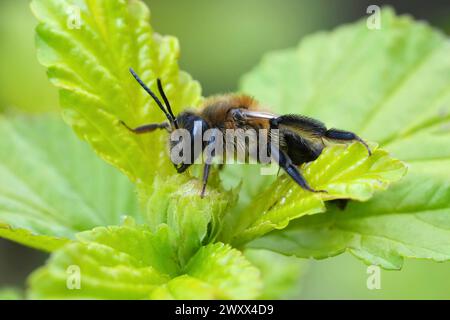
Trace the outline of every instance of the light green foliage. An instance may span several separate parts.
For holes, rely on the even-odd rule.
[[[337,254],[347,249],[368,263],[380,264],[387,268],[400,268],[404,257],[426,258],[441,261],[450,259],[450,178],[448,169],[450,164],[450,119],[449,115],[450,97],[450,45],[446,37],[425,24],[414,22],[408,17],[396,17],[391,10],[383,10],[381,30],[371,31],[366,28],[365,20],[355,25],[343,27],[329,34],[321,34],[307,38],[295,49],[272,54],[266,57],[260,66],[244,78],[242,88],[278,109],[282,113],[295,112],[319,118],[331,126],[353,130],[366,139],[379,142],[381,147],[409,164],[408,176],[387,192],[375,195],[374,199],[366,203],[351,202],[345,212],[334,208],[322,215],[300,219],[288,228],[256,241],[253,245],[303,257],[312,257],[322,258]]]
[[[172,230],[162,224],[156,232],[151,232],[148,226],[129,226],[98,228],[78,235],[78,241],[67,245],[53,255],[48,265],[36,271],[30,279],[31,298],[124,299],[153,299],[180,298],[184,299],[213,298],[240,298],[244,299],[255,298],[260,289],[259,271],[248,262],[239,251],[221,243],[211,244],[201,248],[190,260],[186,266],[182,267],[177,257],[177,247],[171,240],[170,234]],[[77,266],[80,274],[70,273],[70,266]]]
[[[361,143],[355,143],[347,147],[343,146],[334,146],[326,149],[316,161],[303,166],[305,177],[312,187],[318,190],[326,190],[328,193],[311,193],[300,188],[286,175],[282,176],[252,201],[239,217],[234,226],[235,232],[231,242],[238,246],[253,239],[257,238],[274,229],[282,229],[286,227],[291,219],[326,211],[324,200],[349,199],[363,201],[368,200],[377,189],[385,190],[389,184],[398,180],[405,174],[406,169],[403,163],[388,156],[387,152],[373,147],[373,154],[369,158],[367,150]]]
[[[199,193],[201,182],[200,180],[190,178],[185,175],[176,175],[166,178],[157,177],[154,182],[153,191],[147,200],[145,209],[147,221],[151,228],[155,230],[162,224],[166,224],[174,231],[173,235],[178,245],[178,256],[180,261],[184,262],[194,254],[203,243],[208,243],[214,241],[221,227],[221,221],[226,212],[236,203],[236,197],[233,192],[227,192],[218,186],[214,189],[215,179],[211,179],[205,199],[201,199]]]
[[[161,78],[175,112],[201,104],[200,86],[176,66],[179,50],[176,38],[158,36],[150,27],[148,9],[138,0],[34,0],[31,6],[40,23],[37,28],[38,55],[53,84],[59,88],[63,116],[81,138],[87,141],[101,157],[125,173],[137,186],[143,217],[140,221],[130,184],[108,167],[94,167],[88,153],[56,124],[49,126],[48,120],[32,127],[25,121],[2,121],[0,146],[7,155],[0,165],[0,173],[9,180],[0,189],[5,194],[0,201],[0,235],[47,250],[55,250],[47,264],[31,276],[29,296],[33,298],[153,299],[230,298],[245,299],[288,296],[288,283],[297,282],[302,267],[295,258],[281,258],[275,253],[247,251],[251,264],[240,251],[229,246],[263,248],[289,255],[322,258],[348,250],[368,263],[379,264],[387,268],[400,268],[403,257],[427,258],[441,261],[450,259],[449,176],[444,169],[449,163],[449,130],[444,126],[450,119],[444,109],[449,104],[450,60],[448,40],[429,27],[395,15],[389,9],[383,12],[381,30],[369,31],[364,22],[305,39],[299,48],[269,55],[260,66],[244,78],[242,88],[281,114],[298,113],[316,117],[331,126],[354,131],[371,143],[372,157],[360,143],[327,147],[317,161],[304,165],[301,169],[310,185],[328,192],[312,194],[301,189],[284,175],[251,179],[254,173],[241,168],[223,172],[224,183],[213,173],[204,200],[199,197],[200,181],[192,175],[198,167],[183,175],[175,175],[164,147],[164,133],[135,136],[118,123],[120,118],[132,126],[164,120],[162,113],[129,74],[128,68],[133,67],[154,91],[156,77]],[[80,28],[68,28],[66,8],[75,4],[81,11]],[[81,289],[70,289],[71,266],[79,267]],[[338,210],[331,200],[352,199],[346,210]],[[244,178],[241,187],[229,183],[232,176]],[[407,170],[404,163],[391,156],[410,162],[410,174],[400,181]],[[120,215],[132,215],[121,224]],[[274,277],[277,269],[284,277]]]
[[[13,119],[0,118],[0,235],[36,248],[51,251],[69,239],[73,239],[76,232],[90,229],[96,226],[119,224],[123,216],[128,215],[137,217],[137,204],[134,188],[130,182],[118,172],[96,157],[86,145],[78,140],[67,126],[57,117],[42,117],[35,118],[21,117]]]
[[[19,227],[13,227],[14,223],[8,224],[1,222],[0,225],[0,237],[11,240],[33,248],[51,252],[59,248],[68,242],[69,242],[69,238],[65,238],[33,233],[27,229],[23,229]]]
[[[32,10],[40,22],[37,28],[38,57],[41,63],[48,68],[48,74],[51,82],[60,89],[60,100],[65,120],[72,126],[79,136],[90,144],[101,157],[127,174],[129,178],[143,188],[150,185],[156,173],[168,168],[160,155],[163,143],[159,134],[140,136],[131,135],[119,122],[119,118],[131,126],[164,120],[163,114],[155,104],[129,73],[131,66],[152,89],[156,91],[156,78],[161,78],[168,98],[175,112],[183,108],[197,106],[201,99],[200,86],[187,74],[178,70],[177,60],[180,52],[177,38],[161,36],[153,32],[149,23],[150,15],[148,8],[140,1],[98,0],[38,0],[32,2]],[[73,5],[81,11],[80,28],[69,28],[67,10]]]
[[[299,297],[302,290],[302,285],[301,280],[307,271],[307,261],[292,256],[290,257],[266,250],[245,249],[245,255],[249,261],[253,264],[260,270],[263,283],[263,289],[257,299],[296,299]]]
[[[172,298],[179,299],[253,299],[257,297],[261,289],[260,274],[257,268],[251,265],[240,252],[227,245],[220,243],[214,243],[201,248],[192,258],[186,268],[187,275],[180,276],[172,280],[168,283],[155,290],[152,296],[153,299],[168,299]]]

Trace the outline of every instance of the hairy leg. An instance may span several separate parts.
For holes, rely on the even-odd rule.
[[[211,167],[211,164],[206,163],[204,166],[203,173],[202,183],[202,187],[200,197],[203,198],[205,194],[207,183],[208,180]]]
[[[215,150],[216,136],[212,135],[209,140],[207,145],[205,149],[206,153],[206,157],[204,166],[203,170],[202,187],[200,196],[203,198],[205,194],[207,184],[212,164],[212,160],[215,155]]]
[[[162,123],[154,123],[140,126],[136,128],[132,128],[128,126],[125,122],[121,121],[119,122],[124,126],[130,131],[136,134],[141,134],[145,133],[152,132],[157,129],[167,129],[169,128],[169,124],[164,122]]]
[[[323,123],[317,120],[307,117],[295,115],[284,115],[270,120],[271,127],[276,128],[289,130],[296,133],[301,137],[304,137],[311,140],[324,138],[326,139],[343,142],[352,141],[357,141],[363,144],[368,151],[369,155],[371,155],[371,151],[367,143],[354,133],[353,132],[336,129],[327,129]]]
[[[286,173],[302,188],[309,191],[314,192],[327,192],[324,190],[315,190],[311,187],[309,185],[287,154],[281,150],[278,149],[271,145],[271,155],[273,158]]]
[[[365,146],[368,151],[369,155],[371,155],[371,151],[369,147],[365,141],[364,141],[354,133],[353,132],[336,129],[330,129],[326,131],[324,136],[329,139],[333,140],[344,141],[357,141],[361,143]]]

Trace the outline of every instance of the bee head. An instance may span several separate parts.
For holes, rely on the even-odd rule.
[[[203,150],[205,144],[203,141],[203,134],[209,127],[206,121],[199,116],[191,112],[183,112],[176,116],[173,113],[169,102],[164,92],[162,85],[161,80],[157,79],[158,90],[164,102],[164,105],[157,96],[153,92],[140,78],[131,67],[130,71],[136,80],[153,99],[161,111],[163,112],[170,124],[170,130],[171,134],[170,141],[170,157],[176,169],[179,173],[184,172],[197,158]]]
[[[172,162],[179,173],[184,172],[195,161],[206,146],[206,142],[203,141],[203,133],[210,128],[205,120],[192,112],[187,111],[181,113],[177,116],[176,121],[178,128],[171,133],[170,142],[170,153]]]

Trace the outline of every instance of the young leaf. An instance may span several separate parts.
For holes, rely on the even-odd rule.
[[[52,251],[74,237],[75,233],[101,225],[116,225],[121,223],[122,216],[129,215],[139,219],[134,189],[130,182],[115,170],[97,158],[87,146],[78,140],[58,117],[43,117],[31,118],[21,117],[12,119],[0,118],[0,236],[40,249]]]
[[[251,299],[258,296],[262,287],[259,276],[259,271],[248,262],[240,252],[227,245],[220,243],[214,243],[201,248],[192,258],[187,266],[185,271],[187,275],[180,276],[159,288],[152,294],[152,298],[161,299],[175,298],[176,299]]]
[[[233,206],[236,201],[236,197],[233,192],[227,192],[221,188],[213,175],[208,185],[206,197],[202,199],[199,193],[201,186],[201,181],[184,175],[175,175],[170,177],[156,177],[149,197],[145,201],[146,221],[153,230],[157,230],[161,224],[166,224],[174,231],[172,234],[177,244],[178,259],[184,265],[200,247],[203,243],[209,243],[214,241],[221,227],[220,222],[227,211]]]
[[[37,44],[39,61],[48,68],[48,74],[52,83],[60,89],[60,100],[65,120],[71,125],[80,137],[90,143],[101,157],[127,174],[131,180],[139,185],[147,186],[151,184],[156,172],[161,173],[166,169],[174,170],[167,165],[167,158],[161,165],[160,154],[163,150],[162,135],[158,133],[138,136],[131,133],[120,124],[118,120],[122,120],[132,127],[153,122],[162,122],[165,118],[154,102],[129,73],[130,66],[141,76],[144,82],[156,92],[156,79],[161,78],[167,96],[175,112],[185,107],[196,107],[201,99],[200,86],[187,74],[178,69],[177,61],[179,54],[179,48],[177,40],[171,37],[164,37],[154,33],[149,23],[150,14],[146,6],[139,0],[128,1],[114,0],[33,0],[31,7],[40,23],[37,28]]]
[[[30,298],[40,298],[124,299],[199,298],[253,298],[258,295],[260,286],[259,273],[243,256],[240,252],[220,243],[213,244],[203,247],[194,255],[185,268],[181,267],[177,258],[176,247],[171,240],[171,230],[162,224],[157,231],[152,233],[147,226],[102,227],[78,235],[78,240],[63,247],[54,253],[46,266],[36,271],[30,278]]]
[[[244,77],[242,88],[274,106],[281,113],[299,113],[321,119],[330,126],[351,130],[368,140],[379,142],[380,146],[409,164],[408,175],[388,191],[365,203],[351,202],[345,211],[334,209],[324,214],[301,218],[284,230],[273,232],[251,246],[272,249],[286,254],[322,258],[349,250],[368,263],[379,264],[387,268],[400,268],[404,257],[426,258],[441,261],[450,260],[450,234],[448,230],[450,222],[450,181],[447,169],[450,163],[450,132],[449,128],[450,84],[450,44],[446,36],[423,23],[416,22],[405,16],[398,17],[389,9],[384,9],[381,16],[381,30],[368,30],[365,21],[340,28],[330,34],[324,33],[307,38],[295,49],[269,55],[258,68]]]

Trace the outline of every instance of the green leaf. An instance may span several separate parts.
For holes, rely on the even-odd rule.
[[[78,235],[78,240],[63,247],[54,253],[46,266],[36,271],[30,278],[30,298],[37,299],[45,298],[112,299],[211,298],[253,298],[258,295],[260,286],[259,271],[245,259],[240,252],[220,243],[212,244],[203,247],[194,255],[185,268],[182,268],[177,258],[176,246],[171,240],[170,234],[172,231],[164,224],[155,232],[151,232],[148,226],[101,227]]]
[[[162,122],[165,118],[154,102],[129,73],[129,66],[133,68],[152,89],[156,91],[156,79],[161,78],[168,98],[175,113],[186,107],[196,107],[201,102],[200,85],[178,69],[177,60],[180,52],[176,38],[161,36],[153,32],[149,23],[150,14],[146,6],[140,1],[103,0],[99,1],[80,0],[76,1],[34,0],[31,7],[40,22],[37,28],[37,41],[39,61],[47,67],[50,80],[59,88],[64,117],[82,139],[87,140],[104,159],[125,172],[138,187],[139,199],[149,223],[154,230],[162,223],[167,223],[173,230],[179,244],[179,257],[184,264],[202,244],[210,241],[216,236],[220,218],[232,201],[233,193],[222,193],[218,183],[210,183],[208,187],[208,199],[201,199],[199,195],[200,184],[185,175],[177,177],[168,155],[164,154],[166,133],[156,132],[152,134],[136,136],[119,124],[119,119],[124,121],[130,126],[136,126],[151,122]],[[69,5],[73,5],[80,10],[80,28],[68,28],[68,17],[66,12]]]
[[[387,192],[378,194],[370,201],[363,203],[351,202],[344,212],[334,208],[325,213],[296,220],[285,230],[272,232],[267,236],[254,242],[251,246],[270,249],[287,254],[295,254],[301,257],[323,258],[348,250],[368,263],[379,264],[387,268],[401,268],[404,256],[442,261],[450,259],[450,187],[448,169],[450,162],[450,43],[446,36],[423,23],[415,22],[408,16],[397,17],[390,9],[383,9],[380,30],[368,30],[365,21],[342,27],[330,33],[323,33],[306,38],[297,48],[268,55],[257,69],[244,77],[241,88],[271,105],[280,113],[300,113],[320,119],[330,126],[351,130],[368,140],[377,142],[396,157],[408,163],[408,175]]]
[[[291,220],[307,215],[318,213],[326,211],[325,201],[340,199],[351,199],[361,201],[365,201],[372,197],[375,190],[385,190],[390,183],[397,181],[405,174],[406,170],[404,163],[389,157],[386,151],[372,147],[373,152],[370,158],[364,146],[359,143],[354,143],[349,146],[336,145],[325,149],[317,160],[303,166],[304,176],[313,188],[327,191],[327,193],[311,193],[300,188],[286,174],[279,178],[268,188],[256,197],[241,214],[234,227],[234,236],[231,240],[235,245],[240,246],[273,230],[285,228]]]
[[[214,243],[201,248],[192,258],[187,266],[185,271],[187,275],[180,276],[159,288],[153,293],[152,298],[161,299],[173,298],[178,299],[251,299],[257,297],[261,289],[261,284],[259,276],[259,271],[248,262],[240,252],[227,245],[220,243]]]
[[[173,239],[177,244],[178,258],[181,262],[184,265],[200,247],[203,243],[209,243],[214,241],[221,227],[221,221],[223,217],[236,202],[236,195],[232,192],[227,192],[220,187],[215,173],[212,173],[208,185],[207,192],[205,198],[201,198],[199,193],[202,181],[185,175],[178,175],[167,177],[156,177],[149,197],[145,201],[146,221],[153,230],[157,230],[161,224],[167,224],[173,232]]]
[[[162,112],[128,72],[131,66],[152,89],[156,91],[156,79],[161,78],[168,98],[175,112],[183,108],[197,106],[201,100],[200,86],[187,74],[179,70],[177,63],[179,55],[179,47],[177,39],[170,37],[164,37],[154,33],[149,23],[150,15],[148,8],[139,0],[128,1],[118,0],[33,0],[31,7],[40,23],[37,28],[37,44],[39,61],[47,68],[50,81],[60,89],[60,100],[65,120],[71,125],[79,136],[90,144],[103,159],[122,170],[134,182],[143,187],[151,186],[155,174],[174,169],[168,165],[169,161],[160,155],[164,149],[160,133],[140,136],[133,135],[120,124],[118,120],[124,120],[130,127],[165,120]],[[80,15],[79,24],[73,19],[78,11]],[[72,16],[67,13],[70,8]]]
[[[52,251],[74,237],[75,233],[101,225],[115,225],[120,224],[123,216],[128,215],[139,219],[135,194],[131,183],[117,171],[98,159],[86,145],[78,140],[58,117],[18,117],[16,118],[0,118],[0,236],[40,249]]]
[[[36,249],[38,249],[50,252],[54,251],[70,241],[68,238],[49,236],[41,234],[34,233],[26,229],[12,227],[11,225],[0,222],[0,237],[8,239]]]
[[[270,249],[281,253],[303,257],[325,258],[339,254],[347,250],[367,263],[380,265],[387,269],[398,269],[402,267],[404,257],[411,258],[429,259],[441,262],[449,260],[450,254],[450,214],[448,208],[448,201],[450,194],[447,187],[443,191],[438,183],[429,183],[425,188],[429,191],[422,196],[412,191],[414,184],[415,177],[410,177],[404,182],[410,184],[409,189],[401,185],[394,186],[389,192],[389,196],[376,196],[368,204],[356,203],[350,203],[345,211],[334,209],[321,214],[303,218],[291,223],[285,230],[272,233],[251,243],[251,247]],[[432,199],[435,192],[439,195]]]

